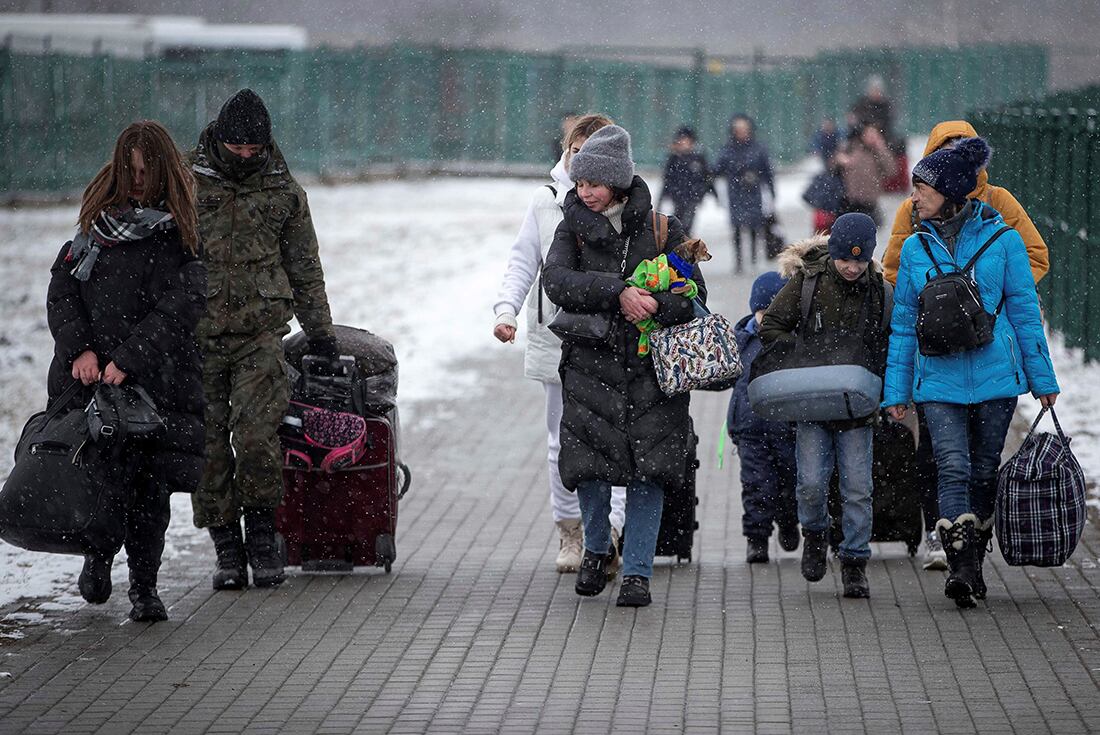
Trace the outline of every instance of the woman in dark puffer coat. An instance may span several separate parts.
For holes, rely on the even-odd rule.
[[[150,622],[168,618],[155,586],[170,513],[169,496],[172,491],[193,492],[201,476],[203,460],[203,416],[202,363],[194,332],[205,307],[206,269],[200,259],[192,178],[166,129],[154,121],[133,123],[118,137],[112,159],[89,184],[83,196],[78,235],[63,247],[53,267],[47,302],[48,323],[56,344],[48,382],[51,405],[75,379],[88,386],[73,399],[74,406],[88,401],[93,383],[136,384],[147,391],[167,425],[164,438],[149,446],[128,446],[122,456],[133,476],[133,497],[127,520],[126,547],[130,577],[131,619]],[[111,558],[88,554],[78,583],[82,596],[92,603],[105,603],[111,592]]]
[[[607,520],[611,485],[627,485],[623,583],[617,603],[622,606],[642,606],[650,604],[649,585],[665,490],[676,490],[684,483],[690,423],[688,394],[667,397],[659,387],[650,356],[638,356],[638,331],[632,324],[651,315],[664,326],[689,322],[694,316],[691,302],[678,294],[649,292],[626,285],[622,273],[632,273],[641,261],[658,255],[649,188],[634,174],[628,133],[614,124],[594,133],[570,162],[577,188],[566,197],[563,216],[544,266],[544,284],[549,298],[567,312],[620,314],[610,345],[595,346],[564,340],[560,367],[564,401],[559,468],[564,486],[579,493],[585,528],[585,552],[576,585],[577,594],[594,595],[603,590],[610,532]],[[684,239],[683,229],[671,217],[666,253]],[[692,277],[699,286],[699,298],[706,300],[705,284],[697,267]]]

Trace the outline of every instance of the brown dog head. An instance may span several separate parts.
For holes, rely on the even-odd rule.
[[[697,238],[685,238],[673,251],[686,262],[693,265],[711,260],[711,256],[705,242]]]

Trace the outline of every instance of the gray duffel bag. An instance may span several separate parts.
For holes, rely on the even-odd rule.
[[[748,396],[753,412],[761,418],[776,421],[827,421],[864,418],[877,411],[882,393],[882,379],[861,365],[844,364],[784,369],[755,377],[748,386]]]

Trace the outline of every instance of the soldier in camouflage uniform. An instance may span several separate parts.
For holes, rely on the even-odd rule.
[[[190,159],[197,186],[199,224],[208,272],[207,313],[198,330],[204,361],[206,464],[201,488],[193,497],[194,525],[209,529],[219,560],[213,581],[214,590],[246,588],[250,564],[255,586],[274,586],[285,580],[281,558],[275,547],[274,514],[282,496],[281,457],[277,428],[288,405],[289,391],[281,339],[289,330],[288,323],[295,315],[309,338],[311,353],[335,359],[337,351],[317,242],[304,190],[297,184],[271,134],[270,115],[259,96],[246,88],[227,100],[217,119],[204,130]]]

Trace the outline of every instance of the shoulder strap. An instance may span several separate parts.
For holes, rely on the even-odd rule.
[[[882,321],[880,326],[885,327],[889,325],[891,321],[894,302],[893,296],[894,292],[893,286],[887,281],[883,279],[884,292]]]
[[[658,254],[663,253],[667,246],[669,227],[669,219],[667,215],[659,214],[655,209],[652,211],[653,223],[653,230]]]
[[[1001,228],[992,236],[986,242],[965,265],[962,270],[965,273],[969,273],[975,265],[980,256],[1004,233],[1013,229],[1012,227],[1006,225]]]
[[[546,184],[545,187],[549,189],[551,191],[555,198],[557,197],[557,192],[556,188],[552,185],[550,184]]]
[[[83,386],[80,380],[74,379],[72,383],[57,397],[47,413],[46,418],[47,423],[52,420],[67,406],[77,393]]]
[[[815,274],[805,277],[802,285],[800,301],[801,309],[801,317],[800,326],[808,322],[819,274]]]
[[[934,255],[923,233],[918,232],[917,235],[922,246],[933,265],[938,275],[943,277],[944,273]]]

